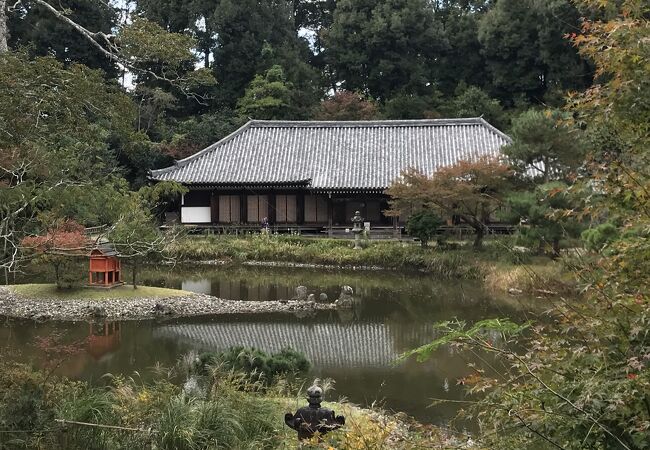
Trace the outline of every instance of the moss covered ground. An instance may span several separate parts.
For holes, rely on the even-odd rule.
[[[163,298],[167,297],[191,295],[188,291],[157,287],[145,286],[139,286],[135,289],[130,285],[124,285],[115,287],[110,289],[98,288],[84,288],[60,289],[54,284],[22,284],[10,286],[13,292],[24,297],[42,299],[75,299],[82,298],[92,300],[135,298]]]

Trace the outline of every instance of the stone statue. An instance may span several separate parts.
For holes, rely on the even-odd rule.
[[[295,288],[295,299],[298,300],[302,301],[306,301],[308,297],[308,288],[305,286],[299,286]]]
[[[328,432],[339,428],[345,424],[345,420],[344,416],[335,416],[334,411],[321,407],[322,397],[322,389],[318,386],[314,385],[307,389],[308,399],[308,406],[299,408],[295,414],[289,413],[285,414],[285,423],[291,428],[297,431],[299,440],[310,439],[317,432],[322,435]]]
[[[361,216],[359,211],[355,211],[354,215],[351,219],[353,226],[352,232],[354,233],[354,249],[362,249],[361,244],[361,238],[360,236],[363,231],[362,225],[364,220]]]
[[[338,307],[345,308],[352,308],[354,304],[353,289],[351,286],[343,285],[339,297],[335,302]]]

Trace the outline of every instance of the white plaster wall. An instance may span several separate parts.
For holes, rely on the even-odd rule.
[[[181,223],[211,223],[211,208],[208,206],[204,207],[181,207]]]
[[[206,294],[211,294],[211,283],[209,279],[200,279],[196,280],[183,280],[181,289],[187,291]]]

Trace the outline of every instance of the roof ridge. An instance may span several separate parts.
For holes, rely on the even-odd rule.
[[[295,121],[287,120],[265,120],[251,119],[249,123],[254,127],[358,127],[381,126],[420,126],[443,125],[481,124],[486,123],[482,117],[472,117],[468,118],[454,118],[432,119],[410,119],[388,120],[363,120],[341,121],[305,120],[299,120]]]
[[[224,144],[243,132],[248,128],[250,128],[253,121],[249,120],[248,122],[217,142],[212,144],[200,151],[180,160],[176,160],[173,165],[165,168],[150,170],[149,173],[149,177],[162,174],[168,172],[184,165]]]
[[[510,144],[514,143],[513,142],[513,139],[508,135],[491,124],[487,121],[481,116],[479,119],[482,125],[483,125],[491,131],[501,137],[505,140]]]

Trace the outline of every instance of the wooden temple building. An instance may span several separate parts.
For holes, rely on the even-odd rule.
[[[460,160],[499,154],[502,147],[511,142],[510,138],[481,118],[456,119],[380,121],[270,121],[252,120],[227,137],[170,167],[151,171],[150,178],[157,181],[170,180],[181,183],[190,189],[179,202],[179,219],[182,224],[225,229],[259,228],[265,217],[272,229],[323,232],[350,227],[353,214],[357,209],[373,229],[395,229],[405,220],[385,216],[383,212],[388,206],[385,191],[404,169],[412,167],[428,174]]]

